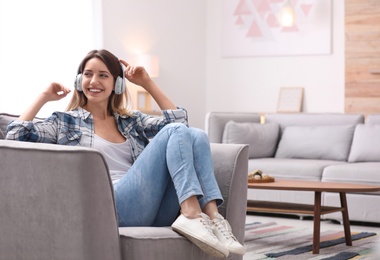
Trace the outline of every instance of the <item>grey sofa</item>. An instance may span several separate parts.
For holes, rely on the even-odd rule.
[[[0,208],[1,212],[0,223],[0,260],[18,260],[29,259],[48,260],[63,259],[80,260],[89,259],[93,260],[120,259],[130,260],[135,259],[160,259],[164,260],[185,259],[213,259],[183,237],[172,231],[170,227],[138,227],[118,228],[114,205],[113,190],[105,160],[96,149],[0,140]],[[248,146],[237,144],[212,144],[211,149],[215,167],[215,174],[225,202],[220,208],[220,212],[230,223],[233,231],[239,241],[243,242],[246,211],[248,156]],[[0,128],[4,133],[4,127],[13,116],[0,113]],[[230,254],[229,259],[242,259],[241,256]]]
[[[365,121],[365,116],[358,114],[341,114],[325,113],[317,114],[309,113],[287,114],[278,114],[274,113],[264,115],[264,123],[262,116],[255,113],[235,113],[211,112],[206,115],[206,131],[209,136],[210,142],[219,143],[240,143],[249,144],[249,172],[258,169],[278,179],[293,179],[326,182],[330,181],[366,184],[380,186],[380,115],[369,115]],[[352,193],[347,195],[350,220],[357,221],[380,223],[380,191],[370,193]],[[308,192],[254,190],[249,189],[248,194],[248,199],[313,204],[313,193]],[[334,193],[322,193],[322,204],[330,206],[338,206],[340,202],[338,194]],[[326,214],[324,218],[341,221],[341,213]]]

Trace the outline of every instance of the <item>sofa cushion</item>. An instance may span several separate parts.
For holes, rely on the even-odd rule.
[[[354,135],[351,151],[349,157],[349,162],[380,162],[380,125],[365,125],[361,124],[356,126],[356,129]]]
[[[330,165],[326,167],[323,171],[322,180],[324,182],[341,182],[357,184],[371,185],[380,186],[380,176],[379,172],[380,166],[380,162],[360,162],[358,163],[347,163]],[[380,191],[375,192],[359,192],[374,195],[380,195]]]
[[[289,158],[312,159],[347,161],[352,141],[355,125],[336,125],[334,126],[290,126],[285,128],[280,141],[275,157],[278,158]]]
[[[230,121],[226,123],[223,134],[223,143],[238,144],[249,144],[249,158],[255,158],[272,157],[274,156],[279,134],[279,125],[275,123],[266,124],[254,123],[239,123],[234,121]]]
[[[276,178],[283,179],[305,180],[312,181],[320,181],[322,178],[323,171],[326,166],[345,163],[340,161],[330,160],[299,159],[289,158],[259,158],[255,159],[249,159],[249,171],[254,171],[252,170],[258,169],[262,170],[263,174],[267,174]]]

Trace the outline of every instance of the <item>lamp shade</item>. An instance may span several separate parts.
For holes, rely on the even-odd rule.
[[[149,75],[150,77],[154,78],[159,76],[159,57],[154,55],[145,54],[141,54],[133,57],[133,64],[137,66],[143,66]]]

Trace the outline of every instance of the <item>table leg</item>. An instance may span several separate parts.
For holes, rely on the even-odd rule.
[[[313,240],[313,244],[312,248],[313,254],[319,254],[320,244],[320,229],[321,209],[321,192],[316,191],[315,193],[314,204],[314,221]]]
[[[351,235],[349,219],[347,203],[346,197],[346,193],[344,192],[340,192],[340,197],[341,207],[343,208],[342,213],[343,223],[344,227],[344,231],[345,235],[346,245],[351,246],[352,246],[352,239]]]

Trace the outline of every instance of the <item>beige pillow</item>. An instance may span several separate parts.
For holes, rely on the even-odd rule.
[[[249,158],[258,158],[273,157],[276,149],[279,133],[280,129],[278,123],[269,123],[265,124],[255,123],[239,123],[232,121],[226,123],[223,134],[223,143],[240,144],[249,144]]]

